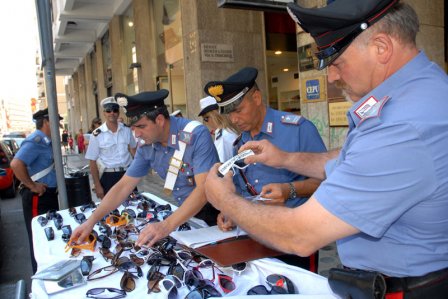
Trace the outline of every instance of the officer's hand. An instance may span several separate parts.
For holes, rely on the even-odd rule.
[[[37,195],[41,196],[45,193],[47,186],[46,184],[40,183],[35,182],[30,188],[30,190],[34,193],[39,194]]]
[[[262,201],[263,204],[278,205],[284,205],[284,202],[288,199],[289,195],[289,186],[288,184],[278,183],[274,183],[270,184],[264,185],[261,191],[260,196],[271,200],[266,201]]]
[[[255,155],[249,156],[243,161],[247,164],[256,163],[262,163],[269,166],[279,168],[284,167],[283,163],[285,160],[285,156],[287,153],[281,150],[265,139],[260,141],[250,141],[244,144],[239,150],[239,152],[250,149],[255,153]]]
[[[77,244],[81,244],[86,240],[87,240],[89,236],[93,229],[94,224],[92,225],[87,219],[87,221],[83,223],[75,229],[72,233],[69,243],[75,242]]]
[[[154,243],[163,238],[167,236],[171,233],[171,229],[169,229],[167,224],[165,220],[161,222],[151,223],[147,225],[146,226],[140,233],[138,238],[136,242],[136,245],[140,247],[145,246],[152,247]]]
[[[101,184],[99,184],[97,185],[99,186],[95,185],[95,191],[96,195],[99,199],[103,199],[103,198],[105,194],[104,195],[104,190]]]
[[[217,224],[219,229],[223,231],[228,231],[232,230],[236,227],[232,220],[224,215],[223,213],[219,213],[217,217]]]
[[[210,170],[208,174],[206,179],[205,186],[206,197],[209,202],[219,210],[220,210],[220,206],[224,205],[225,199],[230,193],[235,193],[235,187],[232,178],[234,172],[230,171],[222,178],[218,176],[218,169],[221,164],[217,162]]]

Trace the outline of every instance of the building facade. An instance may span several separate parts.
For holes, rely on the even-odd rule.
[[[90,1],[72,0],[52,1],[54,20],[53,35],[55,47],[56,75],[64,77],[64,90],[67,107],[68,124],[70,131],[77,132],[80,128],[87,131],[91,118],[103,115],[98,103],[104,98],[119,92],[130,94],[164,88],[171,92],[166,102],[171,111],[181,109],[185,117],[196,119],[199,111],[199,99],[205,96],[202,88],[209,80],[221,80],[245,66],[254,66],[260,71],[257,80],[268,106],[301,114],[315,124],[329,149],[336,148],[342,144],[347,130],[343,119],[347,106],[333,86],[327,86],[326,71],[313,70],[313,43],[309,35],[296,26],[283,9],[261,7],[260,1],[255,1],[259,7],[233,8],[229,0],[94,0]],[[418,44],[431,58],[445,69],[445,39],[444,0],[405,0],[416,9],[421,21],[421,31],[418,37]],[[327,0],[298,0],[303,6],[323,6],[327,4]],[[282,6],[289,1],[264,1]]]

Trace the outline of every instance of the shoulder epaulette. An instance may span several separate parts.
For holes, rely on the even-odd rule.
[[[101,129],[99,128],[95,129],[92,133],[92,135],[96,137],[97,136],[101,133]]]
[[[292,114],[288,114],[286,115],[282,115],[281,117],[281,121],[283,124],[298,125],[300,121],[301,117],[302,116]]]

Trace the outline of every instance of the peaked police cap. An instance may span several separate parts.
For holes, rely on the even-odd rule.
[[[165,105],[164,100],[169,94],[168,90],[163,89],[155,91],[142,92],[132,96],[127,95],[122,93],[118,93],[114,96],[119,106],[123,108],[127,117],[134,118],[139,118],[145,114],[145,113],[153,111],[160,107],[164,107]]]
[[[317,69],[321,70],[327,66],[337,58],[350,44],[357,36],[383,17],[393,7],[400,1],[398,0],[335,0],[325,7],[319,8],[305,8],[294,3],[287,3],[287,10],[293,20],[314,38],[317,45],[318,51],[316,55],[319,61]]]
[[[232,112],[242,101],[245,95],[254,85],[258,74],[258,70],[252,67],[245,67],[223,81],[214,81],[208,82],[204,88],[205,93],[215,98],[220,109],[220,113],[226,114]]]

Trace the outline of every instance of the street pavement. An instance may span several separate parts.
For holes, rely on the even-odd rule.
[[[19,280],[24,280],[26,284],[27,294],[31,292],[31,278],[32,272],[27,234],[24,222],[22,210],[21,197],[17,194],[15,198],[11,199],[1,199],[0,204],[1,211],[0,236],[0,298],[15,298],[14,295],[16,284]],[[144,191],[149,192],[173,204],[177,204],[163,192],[164,181],[155,173],[149,174],[139,183],[138,187],[139,191]],[[327,277],[329,269],[333,267],[341,267],[334,244],[323,247],[319,252],[319,263],[318,270],[319,274]],[[82,155],[76,154],[66,155],[64,160],[70,169],[80,169],[89,163]],[[97,202],[99,201],[95,194],[91,191],[93,200]],[[90,175],[90,186],[93,186]]]

